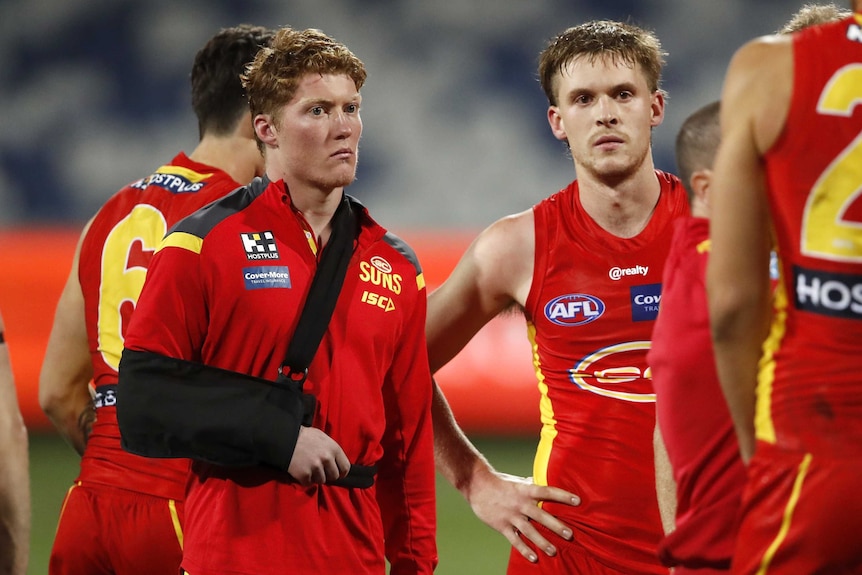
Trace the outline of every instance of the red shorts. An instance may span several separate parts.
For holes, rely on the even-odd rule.
[[[506,575],[652,575],[669,573],[668,569],[659,565],[657,554],[655,567],[649,567],[644,571],[621,570],[609,566],[599,561],[579,544],[575,542],[565,541],[549,530],[538,524],[534,524],[537,530],[545,536],[549,541],[553,541],[557,549],[557,554],[553,557],[549,557],[541,552],[537,552],[538,562],[532,563],[526,560],[516,549],[512,547]]]
[[[69,489],[63,505],[49,563],[49,575],[178,575],[182,556],[182,530],[180,520],[183,510],[180,502],[101,485],[82,485],[78,483]]]
[[[853,458],[839,459],[783,450],[770,444],[759,442],[749,466],[749,479],[743,496],[742,519],[732,566],[733,574],[796,575],[801,573],[862,574],[862,500],[859,496],[859,489],[862,484],[862,461]]]

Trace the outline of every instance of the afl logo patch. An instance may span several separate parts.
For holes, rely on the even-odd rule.
[[[605,304],[597,297],[585,294],[569,294],[555,298],[547,303],[544,308],[545,317],[552,323],[563,326],[576,326],[589,323],[599,318],[605,312]]]
[[[392,267],[387,260],[380,256],[373,256],[370,260],[371,264],[380,271],[384,273],[392,273]]]

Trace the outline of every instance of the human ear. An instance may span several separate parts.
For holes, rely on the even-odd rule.
[[[253,122],[254,131],[258,139],[266,145],[274,147],[277,145],[277,129],[274,123],[274,119],[269,114],[259,114],[254,117]]]
[[[707,168],[706,168],[693,172],[690,179],[690,185],[696,199],[704,206],[709,206],[709,191],[711,186],[712,170]]]
[[[568,139],[562,117],[559,112],[559,108],[555,106],[551,106],[548,108],[547,117],[553,134],[558,140],[567,141]]]
[[[658,90],[652,94],[651,101],[651,118],[650,127],[656,127],[663,122],[665,111],[665,100],[664,95],[661,90]]]

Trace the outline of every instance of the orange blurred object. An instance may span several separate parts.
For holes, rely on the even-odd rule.
[[[6,334],[18,392],[19,403],[29,430],[48,431],[54,429],[38,405],[38,380],[56,304],[68,274],[80,229],[27,227],[0,229],[0,307],[6,326]],[[539,435],[539,395],[532,366],[530,347],[523,318],[516,314],[497,318],[484,327],[460,354],[437,374],[437,380],[448,398],[457,419],[467,433],[502,435]],[[416,251],[422,265],[429,293],[443,282],[476,234],[466,232],[419,231],[410,233],[398,232]]]

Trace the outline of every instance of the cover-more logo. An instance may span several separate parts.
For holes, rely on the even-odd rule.
[[[279,255],[272,231],[264,231],[262,232],[240,233],[244,249],[248,260],[270,260],[279,259]]]
[[[289,269],[287,266],[256,266],[252,267],[243,268],[243,276],[246,290],[269,288],[292,288]]]
[[[652,284],[633,286],[630,289],[632,316],[632,322],[655,320],[658,314],[659,306],[661,298],[661,292],[662,284]]]

